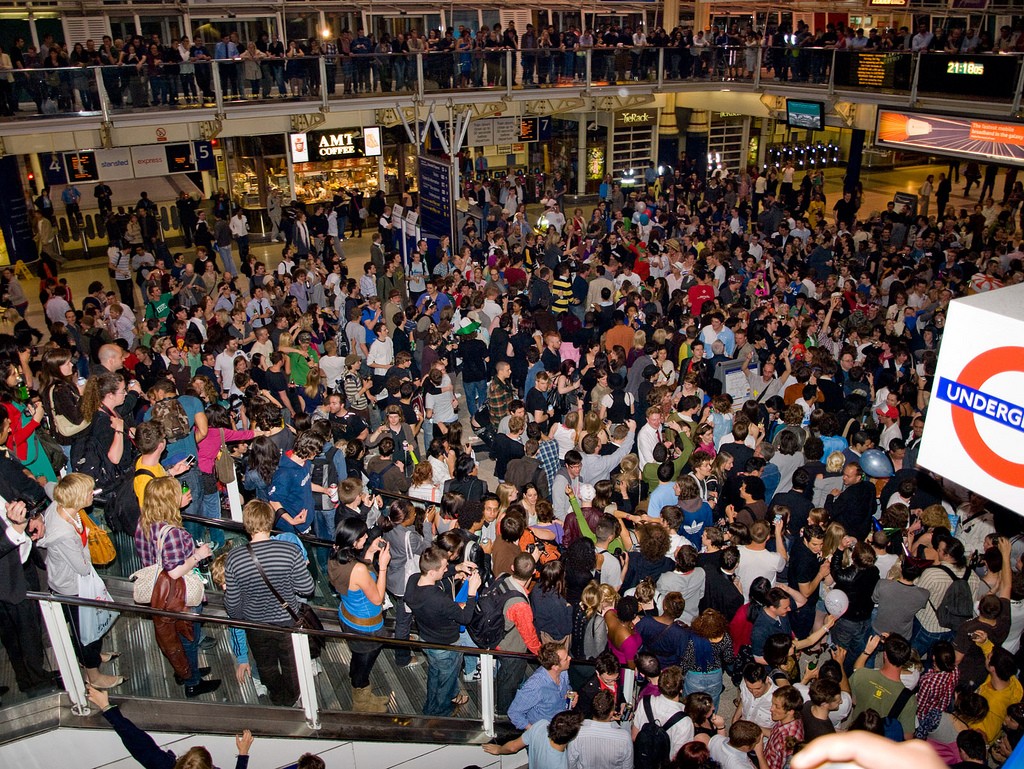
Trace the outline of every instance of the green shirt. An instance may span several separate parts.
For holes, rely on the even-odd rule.
[[[170,304],[173,294],[168,292],[161,295],[158,299],[148,301],[146,307],[145,319],[150,319],[154,318],[162,321],[167,318],[171,311]]]
[[[301,353],[290,353],[291,373],[291,382],[297,386],[302,387],[306,386],[311,363],[318,363],[319,356],[315,349],[310,348],[309,352],[310,358],[308,361]]]
[[[869,708],[874,710],[884,718],[888,716],[896,700],[905,687],[900,681],[894,681],[884,676],[880,670],[862,668],[855,671],[850,678],[850,685],[855,704],[852,716],[855,717]],[[911,696],[899,717],[900,722],[906,735],[912,735],[915,728],[915,717],[917,709],[916,695]]]

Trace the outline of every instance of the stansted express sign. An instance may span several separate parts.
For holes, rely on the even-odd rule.
[[[927,415],[919,462],[923,466],[975,492],[1024,515],[1024,347],[1004,344],[1008,339],[1024,339],[1024,286],[1014,286],[954,301],[950,305]]]

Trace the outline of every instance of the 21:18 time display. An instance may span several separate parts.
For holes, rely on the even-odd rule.
[[[952,61],[947,63],[947,74],[966,75],[984,75],[984,64],[975,62]]]

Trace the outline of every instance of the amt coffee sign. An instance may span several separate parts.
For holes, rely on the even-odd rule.
[[[357,128],[326,131],[312,131],[301,134],[291,134],[290,141],[293,162],[327,162],[338,159],[373,157],[381,154],[380,128],[376,126]]]
[[[950,305],[929,405],[919,459],[921,465],[978,494],[1024,515],[1024,347],[1001,344],[1005,339],[1024,339],[1024,286],[1014,286],[954,301]]]

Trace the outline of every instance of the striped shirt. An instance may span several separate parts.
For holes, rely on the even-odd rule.
[[[566,749],[568,761],[568,769],[590,769],[595,766],[604,769],[631,769],[633,765],[633,745],[629,731],[615,723],[587,719],[583,724],[577,737],[569,743]]]
[[[261,576],[247,548],[238,546],[229,553],[225,566],[226,591],[223,599],[228,617],[254,622],[287,626],[295,624],[288,611],[278,603]],[[294,612],[298,615],[299,595],[311,595],[314,590],[314,583],[303,554],[294,544],[284,541],[271,540],[253,543],[252,547],[267,577]]]

